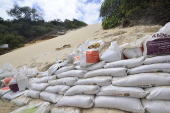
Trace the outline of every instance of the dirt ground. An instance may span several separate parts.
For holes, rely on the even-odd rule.
[[[18,108],[20,107],[13,104],[14,103],[4,102],[0,99],[0,113],[9,113],[17,109]]]

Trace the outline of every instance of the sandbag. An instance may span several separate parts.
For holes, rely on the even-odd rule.
[[[100,69],[92,71],[87,72],[84,77],[85,78],[87,78],[97,76],[119,76],[117,77],[122,76],[126,76],[127,75],[126,70],[128,69],[124,68],[111,68],[107,69]]]
[[[74,77],[83,78],[85,74],[87,71],[81,70],[72,70],[70,71],[64,72],[60,74],[57,75],[58,78],[70,77]]]
[[[134,87],[140,87],[145,88],[149,87],[162,86],[169,86],[170,84],[170,74],[166,73],[143,73],[139,74],[131,75],[121,78],[116,78],[115,80],[113,76],[112,83],[112,84],[117,86]]]
[[[69,96],[83,94],[97,94],[99,92],[100,88],[99,86],[93,85],[77,85],[72,87],[66,91],[65,96]]]
[[[170,35],[170,22],[167,23],[157,32],[166,34]]]
[[[59,107],[55,108],[52,108],[50,111],[50,113],[81,113],[81,109],[80,108],[72,107]]]
[[[117,44],[117,41],[113,41],[112,43],[111,41],[111,44],[107,50],[103,52],[100,58],[102,60],[106,62],[112,62],[116,61],[121,60],[121,53],[119,48]]]
[[[130,69],[128,69],[128,74],[132,74],[143,73],[149,73],[162,72],[169,73],[170,71],[170,64],[168,63],[158,63],[160,64],[156,64],[144,65]]]
[[[10,90],[9,86],[5,87],[4,87],[0,89],[0,96],[1,96],[9,92]]]
[[[22,96],[16,98],[10,101],[10,103],[13,103],[18,106],[24,106],[28,104],[31,100],[33,98],[26,97],[22,95]]]
[[[57,103],[62,96],[63,95],[59,95],[52,93],[43,91],[43,92],[40,93],[40,99],[42,99],[49,102],[56,103]]]
[[[158,86],[160,87],[147,88],[144,90],[150,92],[146,97],[146,99],[159,99],[166,100],[170,100],[170,94],[169,96],[170,92],[170,86]]]
[[[93,104],[94,99],[94,95],[75,95],[73,96],[64,96],[59,100],[57,104],[54,105],[55,107],[62,106],[78,107],[83,108],[91,108],[92,107],[94,103]]]
[[[50,103],[48,102],[41,102],[41,103],[28,106],[24,106],[20,108],[19,108],[16,110],[10,113],[49,113],[50,109]]]
[[[142,103],[145,110],[150,113],[169,113],[170,111],[170,106],[169,108],[170,104],[170,101],[162,100],[152,100],[142,99]]]
[[[57,70],[66,65],[68,64],[65,62],[61,62],[63,63],[58,63],[51,66],[48,70],[49,75],[53,75]]]
[[[143,55],[142,51],[140,47],[136,48],[127,48],[122,51],[123,55],[127,58],[129,59],[132,58],[137,58],[142,56]]]
[[[87,67],[83,67],[85,68],[79,66],[75,66],[75,69],[81,70],[85,70],[89,71],[103,68],[105,64],[105,61],[101,61],[101,62],[96,63]]]
[[[1,80],[2,84],[6,86],[8,86],[10,82],[13,78],[14,77],[9,77],[11,78],[8,78]]]
[[[26,76],[30,78],[33,77],[37,76],[38,72],[39,72],[38,68],[28,68],[27,71],[27,75]]]
[[[56,70],[54,74],[57,75],[64,72],[69,71],[74,69],[74,67],[72,66],[67,66],[59,68],[57,71]]]
[[[115,68],[120,67],[131,68],[136,67],[142,65],[144,60],[145,60],[145,57],[138,57],[140,58],[136,58],[124,60],[117,61],[109,63],[105,63],[107,64],[103,67],[106,68]]]
[[[80,45],[78,48],[80,52],[80,65],[81,67],[85,67],[93,64],[99,62],[100,58],[99,60],[99,51],[102,47],[104,44],[105,43],[101,40],[99,41],[95,41],[87,40],[87,41]]]
[[[170,63],[170,55],[167,55],[163,56],[158,56],[150,58],[146,58],[144,62],[145,65],[153,64],[160,63]]]
[[[145,111],[140,101],[140,99],[126,97],[122,97],[106,96],[96,96],[95,101],[95,105],[94,107],[110,108],[114,108],[127,111],[131,112],[140,113],[144,113]]]
[[[48,87],[50,85],[47,83],[34,83],[30,85],[29,89],[36,90],[37,91],[41,91]]]
[[[143,56],[147,56],[160,55],[170,54],[170,47],[169,49],[170,43],[170,35],[164,33],[160,33],[159,32],[155,33],[149,38],[145,41],[144,45],[144,49]]]
[[[13,73],[11,72],[4,72],[0,74],[0,78],[3,79],[4,78],[13,77]]]
[[[14,68],[11,64],[6,62],[2,67],[3,71],[9,72],[7,71],[12,71]]]
[[[96,95],[106,96],[110,96],[108,95],[113,96],[111,95],[116,96],[120,96],[129,97],[140,98],[144,98],[148,93],[148,92],[143,90],[142,88],[134,87],[123,87],[108,85],[110,86],[102,86],[99,93]]]
[[[79,79],[76,83],[76,85],[93,85],[104,86],[112,84],[111,83],[111,81],[112,77],[108,76],[101,76],[99,77],[95,77],[83,79]]]
[[[39,96],[41,92],[39,91],[31,90],[27,90],[24,92],[24,96],[27,97],[35,98],[39,98]]]
[[[56,80],[52,80],[48,81],[49,84],[53,86],[58,85],[63,85],[72,86],[77,82],[78,78],[76,77],[67,77],[65,78],[58,79]]]
[[[47,77],[37,78],[31,78],[29,81],[29,85],[33,83],[46,83],[50,80],[55,80],[56,78],[56,76],[45,76]]]
[[[81,113],[130,113],[128,112],[116,109],[110,108],[93,108],[95,107],[88,109],[83,109],[82,108]]]
[[[71,86],[61,85],[57,85],[55,86],[51,86],[47,87],[44,91],[52,93],[60,94],[64,94],[70,87]]]
[[[2,98],[4,98],[10,100],[14,99],[20,96],[25,92],[23,91],[13,92],[11,91],[9,92],[5,94],[4,94]]]
[[[18,73],[23,75],[29,78],[34,77],[38,74],[39,71],[38,68],[29,68],[25,66],[22,68],[21,67]]]

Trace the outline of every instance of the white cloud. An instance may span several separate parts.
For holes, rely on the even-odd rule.
[[[74,18],[85,22],[88,24],[93,24],[101,22],[99,18],[99,12],[101,4],[104,0],[66,0],[18,0],[6,0],[2,1],[2,0],[0,2],[0,10],[1,14],[0,16],[5,19],[7,19],[10,17],[6,14],[6,10],[12,9],[14,2],[18,4],[20,6],[28,6],[30,7],[37,6],[43,10],[44,19],[47,21],[55,19],[61,19],[62,21],[66,19],[70,19],[70,20]]]

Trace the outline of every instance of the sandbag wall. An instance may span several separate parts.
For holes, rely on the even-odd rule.
[[[169,41],[170,36],[165,34],[161,35],[163,28],[159,32],[154,34],[150,37],[147,36],[140,39],[138,41],[123,45],[118,47],[117,42],[112,42],[109,48],[99,57],[99,51],[102,47],[103,43],[102,41],[90,41],[88,40],[83,44],[78,47],[80,54],[79,56],[75,55],[76,54],[68,55],[67,62],[60,61],[53,65],[48,69],[48,73],[45,77],[39,78],[30,78],[29,83],[28,90],[21,92],[13,92],[3,93],[3,98],[9,99],[14,103],[21,106],[28,104],[31,98],[39,98],[46,101],[53,103],[54,107],[65,106],[84,108],[98,107],[103,108],[113,108],[122,110],[130,112],[141,113],[147,112],[154,113],[170,113],[170,73],[170,55],[164,55],[165,54],[170,54],[169,51],[163,51],[166,49],[164,45],[159,43],[164,43],[169,44],[168,39]],[[71,59],[76,56],[78,60],[75,62],[69,59],[71,55]],[[123,57],[132,58],[123,60]],[[157,49],[158,46],[162,46],[160,50]],[[18,97],[23,94],[25,96]],[[165,56],[156,56],[158,55],[163,55]],[[144,51],[143,48],[143,44],[144,46]],[[143,42],[147,39],[147,41]],[[121,47],[121,51],[119,50]]]
[[[103,61],[84,68],[75,69],[75,67],[71,65],[66,65],[60,68],[55,67],[55,71],[53,71],[52,76],[47,76],[40,78],[30,78],[28,90],[21,92],[10,92],[3,95],[3,97],[20,106],[26,105],[32,98],[36,99],[39,98],[46,101],[53,103],[55,107],[62,106],[70,106],[84,108],[98,107],[107,108],[114,108],[131,112],[137,112],[142,113],[146,111],[153,113],[160,112],[169,112],[170,110],[166,105],[170,105],[170,98],[169,94],[170,90],[170,78],[169,69],[170,65],[169,63],[170,56],[160,56],[149,58],[142,57],[124,60],[115,61],[115,62],[106,63]],[[15,98],[23,94],[20,99]]]

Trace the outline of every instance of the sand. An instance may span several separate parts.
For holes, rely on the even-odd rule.
[[[4,101],[0,100],[0,113],[8,113],[14,111],[14,110],[19,108],[19,106],[17,106],[12,103],[6,102],[2,102]]]
[[[73,51],[78,51],[77,48],[80,44],[84,42],[88,39],[99,40],[103,39],[102,40],[106,42],[105,46],[103,50],[107,49],[107,48],[110,44],[111,41],[117,41],[119,45],[123,44],[124,43],[128,43],[136,40],[148,34],[151,34],[158,31],[161,27],[161,26],[154,25],[156,26],[137,26],[126,28],[118,28],[107,30],[103,30],[101,26],[101,23],[98,24],[90,25],[86,27],[81,28],[77,30],[71,31],[66,34],[49,40],[43,41],[37,42],[39,43],[30,44],[24,47],[20,48],[16,50],[0,56],[0,68],[6,62],[7,62],[11,63],[14,67],[18,68],[23,66],[26,65],[29,67],[38,67],[41,71],[45,67],[54,63],[56,59],[63,59],[65,58],[67,54],[71,53]],[[68,44],[72,47],[65,47],[63,50],[63,46]],[[57,48],[61,48],[61,50],[59,49]]]
[[[91,25],[90,25],[77,30],[71,31],[66,34],[49,40],[41,41],[37,43],[32,44],[28,44],[24,47],[15,50],[6,54],[0,56],[0,68],[6,62],[11,63],[15,68],[19,68],[25,65],[29,67],[36,67],[40,70],[46,71],[50,65],[54,63],[56,59],[65,59],[67,54],[71,53],[73,51],[78,51],[77,47],[88,39],[97,40],[102,40],[105,42],[105,46],[102,49],[102,51],[106,50],[110,45],[111,41],[117,41],[119,46],[120,45],[125,43],[129,43],[135,41],[140,38],[147,35],[150,35],[158,31],[162,26],[155,25],[153,26],[137,26],[125,28],[121,28],[119,27],[114,29],[104,30],[102,29],[101,24],[102,23]],[[0,113],[7,113],[18,108],[18,107],[10,103],[3,103],[1,100],[0,103],[1,109]],[[103,109],[92,109],[88,110],[83,110],[83,113],[88,113],[100,111],[100,112],[105,113]],[[116,113],[116,111],[110,110],[106,113]],[[120,113],[121,112],[122,113],[122,111],[118,112]]]

